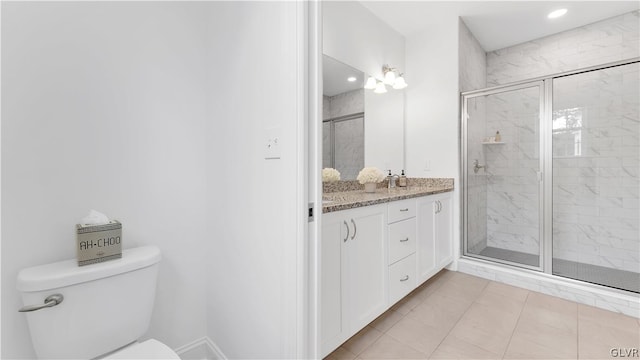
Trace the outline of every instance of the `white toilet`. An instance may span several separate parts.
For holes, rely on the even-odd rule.
[[[102,263],[79,267],[75,259],[24,269],[18,274],[17,286],[22,295],[24,308],[27,319],[34,348],[39,359],[180,359],[176,353],[163,343],[153,339],[142,342],[136,342],[148,329],[154,303],[158,265],[162,255],[155,245],[123,250],[122,258]],[[46,302],[49,306],[43,307]]]

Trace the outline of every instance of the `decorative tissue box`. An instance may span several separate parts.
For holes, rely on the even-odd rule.
[[[76,224],[77,240],[77,253],[78,265],[81,266],[122,258],[122,248],[121,244],[122,234],[122,224],[115,220],[111,220],[108,224],[98,225],[88,225]]]

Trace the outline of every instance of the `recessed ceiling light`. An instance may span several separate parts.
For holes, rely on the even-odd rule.
[[[350,82],[354,82],[358,79],[356,77],[350,76],[352,77],[348,77],[347,80]]]
[[[548,18],[550,18],[551,19],[560,17],[566,14],[568,9],[564,8],[562,9],[555,10],[548,14]]]

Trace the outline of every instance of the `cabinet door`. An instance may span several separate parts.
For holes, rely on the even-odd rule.
[[[345,328],[346,323],[343,319],[343,312],[342,303],[343,295],[342,264],[344,240],[347,235],[347,230],[341,217],[333,213],[331,214],[323,215],[321,250],[321,302],[320,306],[321,320],[321,352],[323,357],[342,343],[345,333]]]
[[[386,310],[387,300],[387,291],[386,214],[387,210],[386,205],[379,205],[355,209],[350,211],[349,223],[352,233],[346,244],[347,261],[342,263],[347,269],[348,279],[346,288],[348,301],[349,316],[351,320],[350,329],[357,331],[365,326]]]
[[[449,264],[453,259],[452,227],[452,199],[451,195],[438,197],[439,206],[439,210],[436,215],[435,232],[435,247],[437,267],[440,269]]]
[[[425,281],[435,273],[436,264],[435,243],[435,215],[436,203],[432,196],[417,198],[417,242],[416,251],[417,275],[418,285]]]

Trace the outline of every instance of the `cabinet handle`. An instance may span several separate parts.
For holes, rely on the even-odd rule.
[[[409,275],[405,275],[405,277],[400,279],[401,282],[407,281],[409,279]]]
[[[346,221],[346,220],[344,221],[343,222],[347,229],[347,233],[345,238],[342,240],[345,242],[348,240],[350,231],[349,227]]]
[[[400,239],[400,242],[405,242],[409,241],[409,237],[408,237],[404,239]]]
[[[357,229],[355,221],[352,219],[351,218],[351,223],[352,223],[354,228],[354,232],[352,236],[351,235],[351,239],[352,241],[355,237],[357,233]]]
[[[438,200],[439,210],[438,212],[440,213],[442,210],[442,205],[441,201]]]
[[[400,209],[400,212],[405,212],[409,210],[408,208],[403,208],[405,209]]]

